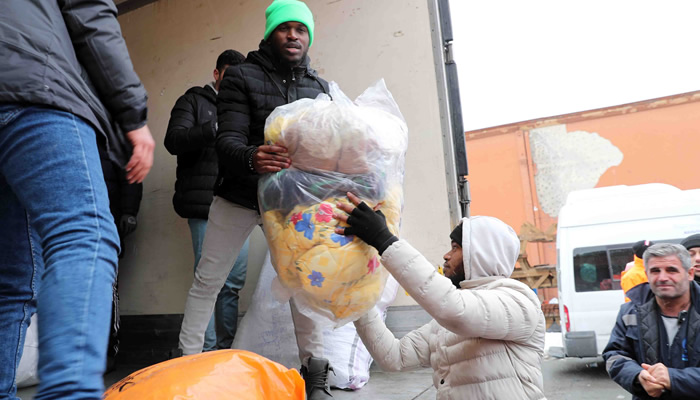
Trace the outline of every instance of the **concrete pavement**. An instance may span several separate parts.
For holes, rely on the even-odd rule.
[[[603,367],[602,359],[562,359],[552,358],[546,355],[542,366],[544,381],[545,394],[549,400],[571,400],[630,399],[631,395],[616,384],[608,377]],[[436,398],[436,391],[432,383],[432,369],[426,368],[402,373],[381,371],[377,366],[373,364],[370,380],[365,387],[357,391],[332,390],[334,398],[339,400],[358,399],[393,400],[431,400]],[[140,366],[122,366],[105,376],[105,385],[108,387],[133,372],[141,368]],[[547,333],[545,349],[561,345],[561,334]],[[18,396],[23,400],[30,400],[36,392],[36,386],[18,390]]]

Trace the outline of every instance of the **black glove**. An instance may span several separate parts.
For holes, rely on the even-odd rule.
[[[371,246],[377,249],[380,255],[393,243],[399,239],[389,231],[386,222],[385,217],[381,211],[373,211],[365,202],[361,202],[353,211],[346,221],[351,226],[345,228],[345,235],[355,235]]]
[[[126,236],[131,233],[136,229],[137,225],[137,221],[135,216],[126,214],[121,216],[118,227],[119,233],[121,237]]]

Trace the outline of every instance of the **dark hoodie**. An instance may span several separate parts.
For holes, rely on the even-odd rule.
[[[259,175],[250,169],[249,164],[250,157],[257,147],[263,144],[265,120],[276,107],[304,98],[315,98],[319,93],[328,93],[328,85],[309,65],[308,56],[299,67],[291,68],[277,60],[271,48],[266,42],[262,40],[258,50],[249,53],[245,63],[229,67],[221,84],[217,106],[219,127],[216,142],[216,148],[219,158],[219,176],[215,190],[216,195],[247,208],[258,210],[257,187]]]
[[[207,219],[218,172],[218,162],[215,148],[216,94],[213,88],[209,85],[202,87],[192,87],[182,96],[178,99],[172,111],[164,142],[165,146],[170,153],[177,156],[177,174],[173,204],[176,211],[182,218],[192,218]]]

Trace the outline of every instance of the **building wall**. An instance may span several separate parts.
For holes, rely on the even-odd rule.
[[[182,313],[193,275],[193,256],[189,230],[186,221],[176,215],[171,205],[175,176],[176,159],[164,149],[163,142],[170,111],[177,98],[191,86],[202,85],[211,80],[216,57],[224,49],[233,48],[244,53],[256,49],[264,31],[264,11],[269,2],[248,0],[160,0],[120,16],[119,20],[136,70],[149,93],[149,125],[157,144],[154,167],[144,183],[144,192],[138,230],[127,241],[127,254],[120,264],[120,290],[122,311],[125,315]],[[403,112],[409,126],[409,147],[406,160],[405,205],[401,234],[437,264],[448,247],[449,220],[435,73],[432,56],[431,31],[427,0],[370,0],[336,1],[308,0],[308,4],[315,15],[316,25],[314,43],[309,53],[313,66],[325,78],[336,81],[352,99],[378,79],[384,78]],[[247,282],[241,302],[241,311],[247,308],[267,246],[260,230],[256,229],[253,234]],[[412,304],[412,300],[400,289],[395,305]]]
[[[557,221],[558,208],[571,190],[618,185],[632,185],[657,182],[670,184],[682,189],[700,188],[700,176],[693,166],[696,149],[700,148],[700,91],[630,104],[501,126],[466,133],[472,197],[472,215],[484,214],[498,216],[518,231],[524,222],[530,222],[544,231]],[[529,244],[527,251],[530,265],[556,263],[555,243]],[[556,292],[548,292],[547,298],[553,296]]]
[[[700,145],[700,100],[671,106],[606,118],[594,119],[567,124],[569,132],[580,130],[598,133],[609,140],[622,151],[625,157],[619,166],[608,169],[600,178],[599,186],[607,186],[623,184],[629,185],[653,182],[667,183],[684,190],[700,188],[700,175],[694,167]]]

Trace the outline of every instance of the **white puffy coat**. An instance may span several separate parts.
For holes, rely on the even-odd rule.
[[[435,319],[399,340],[388,330],[377,312],[372,311],[354,323],[359,334],[372,355],[384,370],[395,371],[430,365],[434,370],[433,381],[437,391],[437,399],[544,399],[541,365],[544,345],[545,323],[538,298],[531,289],[522,283],[505,277],[511,275],[519,250],[519,241],[512,228],[497,219],[489,217],[474,217],[463,221],[463,252],[466,280],[462,282],[460,291],[414,248],[405,241],[394,242],[382,255],[382,263],[421,306]]]

